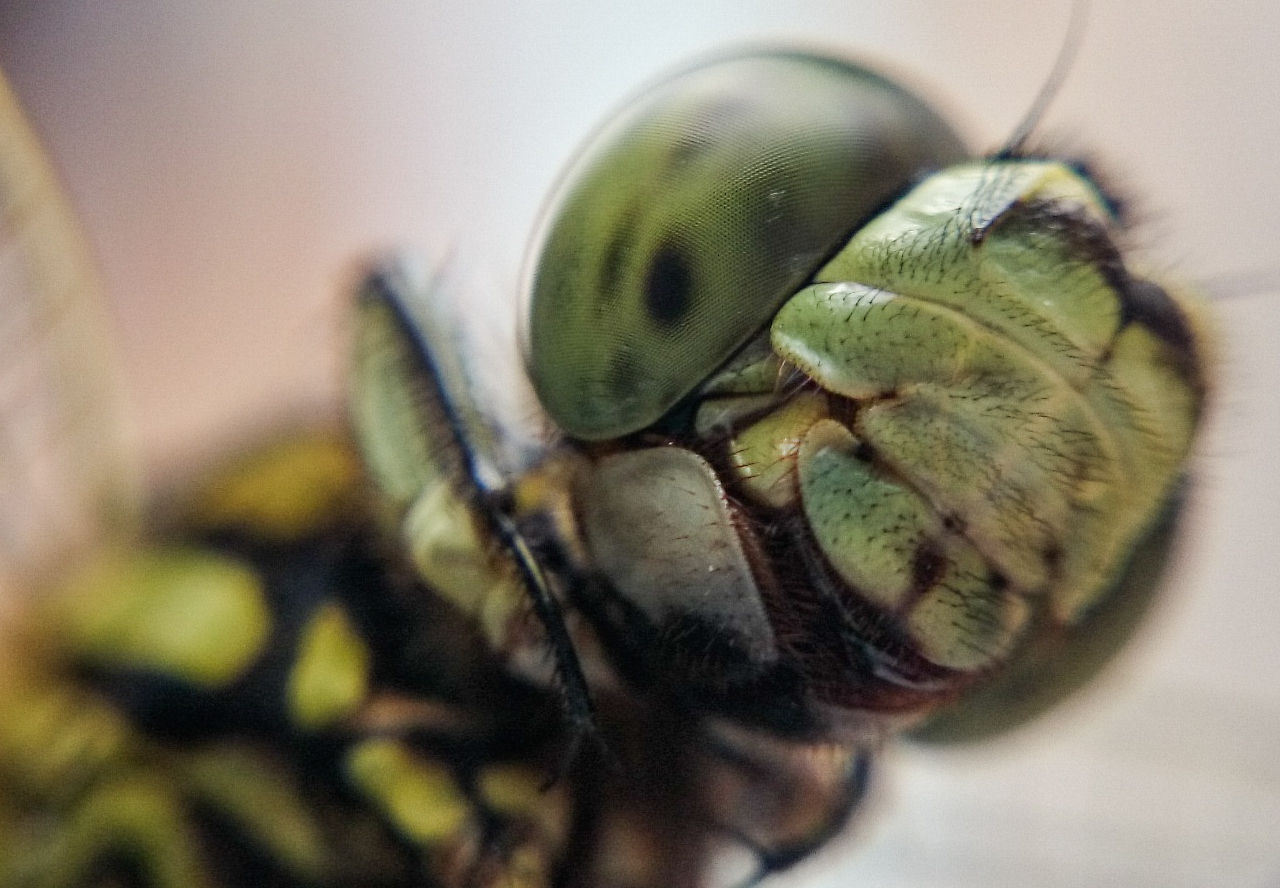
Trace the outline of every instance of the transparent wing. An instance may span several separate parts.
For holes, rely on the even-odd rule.
[[[130,526],[137,511],[137,473],[131,469],[119,402],[116,367],[108,333],[110,326],[86,245],[51,168],[8,83],[0,75],[0,594],[30,583],[69,552],[82,551],[102,536]]]

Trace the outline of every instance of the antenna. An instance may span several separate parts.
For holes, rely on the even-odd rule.
[[[1039,123],[1053,99],[1057,96],[1077,56],[1082,42],[1088,14],[1089,0],[1073,0],[1067,31],[1052,69],[1026,113],[1007,142],[993,157],[998,160],[1009,159],[1019,154],[1028,138]]]

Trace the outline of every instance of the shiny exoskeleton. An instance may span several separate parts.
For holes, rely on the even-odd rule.
[[[840,829],[864,793],[875,748],[899,729],[939,739],[978,738],[1029,719],[1090,679],[1126,641],[1156,589],[1207,388],[1202,323],[1191,297],[1149,279],[1120,248],[1113,204],[1078,168],[1034,157],[971,160],[945,121],[903,88],[855,64],[799,52],[748,52],[717,58],[651,86],[596,134],[563,180],[536,241],[526,287],[525,360],[543,415],[516,431],[494,415],[441,308],[448,285],[399,261],[376,267],[355,295],[349,434],[298,435],[262,445],[199,481],[157,521],[153,542],[114,542],[56,584],[15,628],[0,678],[0,885],[180,885],[701,886],[722,851],[747,849],[746,880],[793,864]],[[503,441],[540,431],[537,452],[512,461]]]

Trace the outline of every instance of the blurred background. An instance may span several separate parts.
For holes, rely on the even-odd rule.
[[[646,81],[690,57],[745,40],[817,45],[881,65],[934,99],[981,151],[1001,145],[1044,82],[1066,33],[1069,3],[969,2],[652,2],[648,4],[451,2],[144,2],[92,4],[11,0],[0,8],[0,61],[54,156],[96,254],[118,330],[125,380],[150,478],[164,477],[253,424],[336,405],[341,382],[343,292],[363,255],[399,244],[471,264],[506,301],[477,303],[484,324],[509,332],[524,246],[545,194],[588,129]],[[1093,159],[1134,206],[1153,265],[1200,284],[1216,299],[1222,336],[1216,416],[1201,448],[1195,509],[1166,599],[1141,644],[1100,687],[1045,723],[988,747],[946,751],[901,747],[886,755],[875,803],[847,840],[775,882],[780,886],[1280,886],[1280,610],[1272,600],[1280,568],[1280,474],[1270,452],[1280,436],[1280,258],[1280,167],[1277,163],[1280,13],[1265,3],[1121,2],[1094,4],[1078,58],[1039,132],[1039,143]]]

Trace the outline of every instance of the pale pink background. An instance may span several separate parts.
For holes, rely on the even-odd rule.
[[[281,410],[334,402],[342,337],[339,294],[358,256],[393,243],[487,259],[485,273],[500,293],[514,287],[526,235],[548,185],[581,137],[603,112],[668,65],[733,41],[792,39],[881,60],[938,98],[979,146],[995,146],[1010,132],[1042,82],[1064,34],[1068,4],[869,2],[434,3],[172,1],[164,3],[17,3],[0,10],[0,59],[48,142],[87,225],[118,317],[127,379],[150,467],[164,470]],[[1184,558],[1148,641],[1103,690],[1057,719],[986,750],[947,753],[903,749],[888,756],[877,809],[848,843],[777,883],[798,886],[1264,886],[1280,884],[1280,610],[1272,599],[1280,572],[1280,473],[1271,454],[1280,438],[1280,285],[1278,17],[1269,3],[1124,2],[1094,3],[1082,52],[1043,129],[1060,144],[1095,155],[1137,201],[1157,264],[1231,294],[1220,304],[1224,337],[1217,425],[1202,447],[1203,492]],[[496,326],[509,327],[510,308],[489,306]]]

